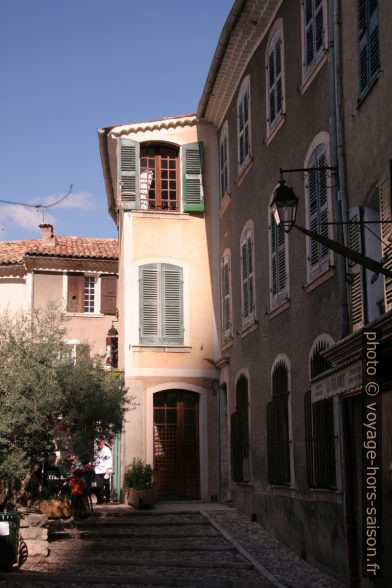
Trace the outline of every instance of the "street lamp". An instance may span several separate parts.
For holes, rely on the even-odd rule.
[[[384,267],[383,263],[370,258],[340,243],[297,224],[296,217],[298,202],[298,198],[291,187],[286,186],[286,183],[282,176],[286,172],[301,172],[324,171],[331,170],[336,171],[336,167],[326,167],[318,167],[294,169],[280,169],[281,179],[274,193],[270,206],[277,225],[282,224],[285,231],[289,232],[293,227],[307,236],[339,254],[372,271],[377,275],[381,273],[388,277],[392,278],[392,271]],[[341,223],[337,222],[333,224],[352,224],[343,222]],[[392,222],[392,221],[378,221],[381,222]],[[358,224],[367,224],[361,222]]]

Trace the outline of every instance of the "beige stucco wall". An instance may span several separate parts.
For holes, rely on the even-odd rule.
[[[22,310],[27,310],[29,306],[27,287],[25,278],[17,277],[0,277],[0,312],[6,311],[15,312]]]

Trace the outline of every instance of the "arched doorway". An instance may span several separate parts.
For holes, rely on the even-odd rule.
[[[154,478],[158,499],[163,500],[192,500],[200,498],[199,436],[199,397],[197,393],[181,390],[167,390],[154,394],[153,401],[154,418],[153,435],[153,460]]]

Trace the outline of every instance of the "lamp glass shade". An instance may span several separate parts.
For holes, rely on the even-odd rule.
[[[291,187],[286,186],[285,181],[281,179],[279,187],[275,191],[273,199],[271,203],[271,208],[277,225],[283,224],[285,230],[289,231],[295,223],[298,203],[298,198]]]

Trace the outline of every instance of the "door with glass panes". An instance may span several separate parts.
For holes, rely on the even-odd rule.
[[[192,500],[200,498],[199,438],[199,395],[195,393],[181,390],[168,390],[154,394],[153,404],[154,408],[153,446],[154,458],[153,464],[154,474],[154,482],[159,500]]]

